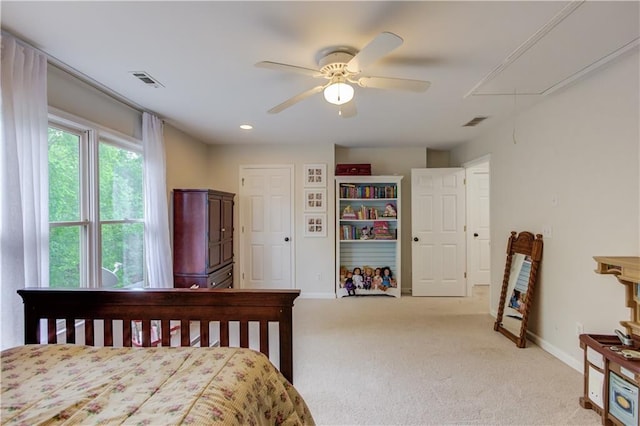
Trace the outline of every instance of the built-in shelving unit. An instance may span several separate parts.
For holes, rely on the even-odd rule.
[[[402,176],[343,176],[336,178],[336,291],[337,298],[350,295],[384,295],[400,297],[401,291],[400,269],[401,261],[400,241],[401,231],[400,209]],[[370,289],[365,280],[354,291],[349,291],[346,284],[348,272],[353,273],[355,268],[360,268],[364,278],[366,269],[386,268],[391,270],[393,279],[381,286],[373,278]]]

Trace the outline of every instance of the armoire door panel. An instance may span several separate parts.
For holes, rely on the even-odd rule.
[[[201,287],[207,287],[210,280],[210,274],[218,272],[223,268],[233,264],[233,202],[234,194],[218,191],[198,189],[175,189],[173,195],[173,214],[174,244],[173,251],[174,287],[189,287],[195,284]],[[233,284],[233,278],[225,268],[225,284]]]

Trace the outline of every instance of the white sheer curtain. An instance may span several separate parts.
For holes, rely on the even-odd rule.
[[[23,302],[16,292],[19,288],[47,286],[49,277],[48,250],[49,229],[48,218],[48,147],[47,134],[48,118],[47,95],[47,60],[45,55],[30,47],[19,44],[15,37],[2,33],[1,80],[2,102],[0,157],[0,267],[1,345],[3,349],[24,343]]]
[[[166,189],[166,165],[163,134],[163,123],[159,118],[144,111],[143,116],[144,175],[145,215],[145,258],[147,269],[147,279],[150,287],[158,288],[173,287],[173,276],[169,229],[168,208]]]

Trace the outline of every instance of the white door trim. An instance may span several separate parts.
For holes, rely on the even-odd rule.
[[[468,168],[482,164],[487,163],[489,167],[490,166],[490,162],[491,154],[487,154],[485,155],[477,158],[463,163],[462,166],[464,168]]]
[[[295,259],[295,199],[294,182],[295,172],[293,164],[257,164],[253,165],[239,165],[239,179],[238,183],[239,191],[239,219],[240,229],[238,230],[239,240],[238,252],[239,278],[240,288],[244,288],[244,276],[246,263],[243,259],[245,240],[242,228],[246,213],[246,203],[243,203],[243,190],[244,186],[242,181],[245,171],[255,169],[288,169],[290,176],[290,192],[291,196],[290,207],[290,213],[291,221],[290,225],[291,263],[291,289],[297,288],[296,283],[296,275],[295,270],[296,266]]]

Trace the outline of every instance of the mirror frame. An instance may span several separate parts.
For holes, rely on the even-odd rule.
[[[526,338],[528,318],[532,304],[538,270],[542,257],[543,246],[542,235],[524,231],[518,234],[513,230],[507,244],[507,256],[498,312],[494,326],[494,330],[500,332],[514,342],[518,348],[524,348],[526,345]],[[522,317],[519,335],[514,334],[513,332],[505,328],[503,324],[503,319],[513,257],[516,254],[522,254],[531,258],[531,269],[529,277],[524,310],[522,313]]]

